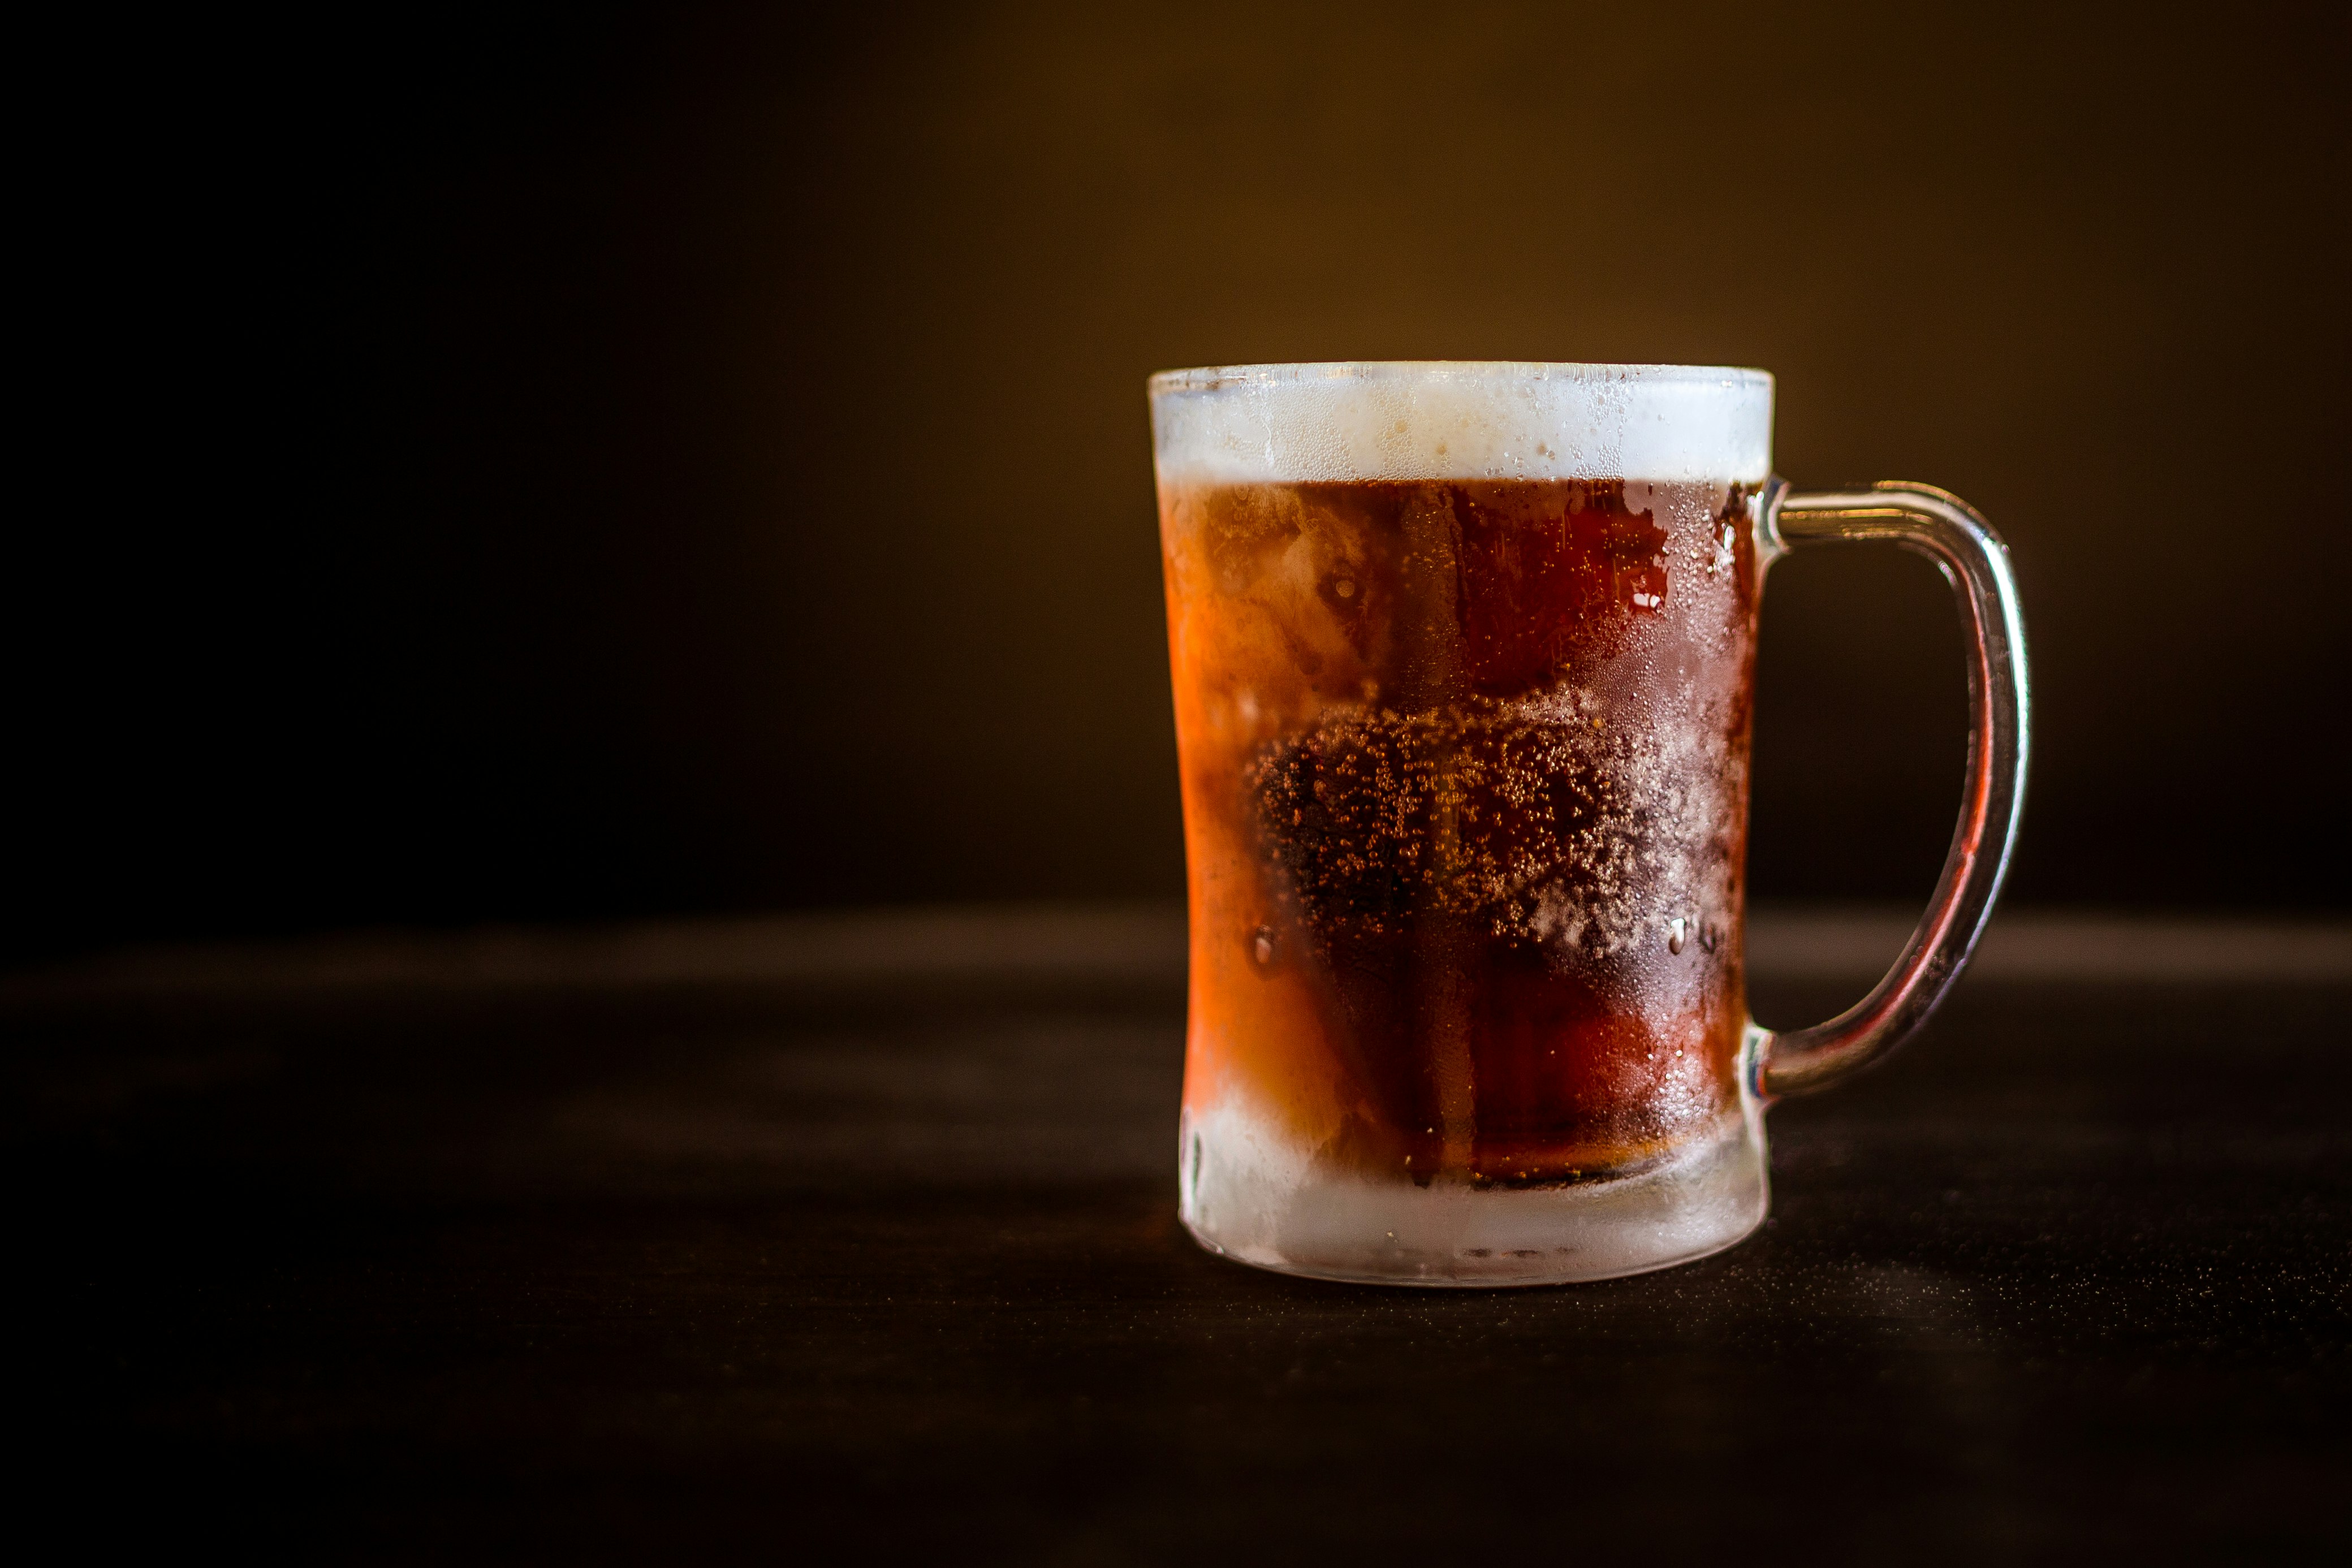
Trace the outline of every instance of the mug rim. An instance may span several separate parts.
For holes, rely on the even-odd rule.
[[[1737,366],[1556,361],[1400,360],[1243,363],[1161,371],[1148,377],[1148,392],[1152,397],[1188,392],[1210,392],[1232,388],[1333,382],[1498,382],[1522,383],[1562,382],[1579,384],[1622,382],[1772,386],[1774,376],[1761,369]]]

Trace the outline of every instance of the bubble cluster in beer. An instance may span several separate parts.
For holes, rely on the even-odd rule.
[[[1433,912],[1473,918],[1496,937],[1604,957],[1683,920],[1693,933],[1719,927],[1724,918],[1738,791],[1719,745],[1669,746],[1648,727],[1610,726],[1592,695],[1566,685],[1538,701],[1493,702],[1412,715],[1343,704],[1302,734],[1274,743],[1249,766],[1266,841],[1312,927],[1329,936],[1390,934]]]

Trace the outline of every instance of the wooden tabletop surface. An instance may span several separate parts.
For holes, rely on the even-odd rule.
[[[1924,1038],[1856,1084],[1773,1111],[1775,1217],[1741,1248],[1692,1267],[1595,1285],[1497,1293],[1381,1291],[1278,1279],[1201,1254],[1174,1222],[1173,1121],[1181,1062],[1181,919],[1164,908],[908,913],[147,952],[0,977],[31,1502],[94,1552],[131,1537],[331,1559],[888,1560],[919,1551],[1017,1563],[1561,1558],[1590,1546],[1668,1555],[1776,1547],[1832,1560],[2307,1553],[2352,1544],[2343,1498],[2352,1484],[2352,938],[2340,925],[2014,918]],[[1808,1022],[1851,1001],[1902,927],[1888,915],[1787,913],[1758,920],[1756,1005],[1768,1023]]]

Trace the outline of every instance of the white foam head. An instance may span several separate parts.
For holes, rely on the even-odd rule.
[[[1224,367],[1163,372],[1150,379],[1157,465],[1162,482],[1225,483],[1498,478],[1760,482],[1769,475],[1773,378],[1760,371],[1716,367],[1559,364],[1494,361],[1386,361]]]

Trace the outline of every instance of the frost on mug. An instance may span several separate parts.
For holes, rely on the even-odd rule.
[[[1849,1067],[1916,1023],[1967,949],[1993,891],[1948,869],[1946,894],[1979,895],[1932,974],[1927,943],[1882,987],[1908,1014],[1823,1027],[1872,1040],[1774,1038],[1748,1023],[1742,978],[1743,886],[1756,607],[1780,513],[1859,525],[1770,479],[1771,379],[1759,371],[1643,367],[1370,364],[1244,368],[1162,374],[1150,386],[1192,908],[1190,1020],[1179,1160],[1182,1219],[1209,1249],[1261,1266],[1329,1277],[1439,1284],[1528,1283],[1625,1273],[1706,1255],[1753,1230],[1768,1204],[1761,1110],[1770,1092]],[[1766,1082],[1779,1043],[1791,1084]]]

